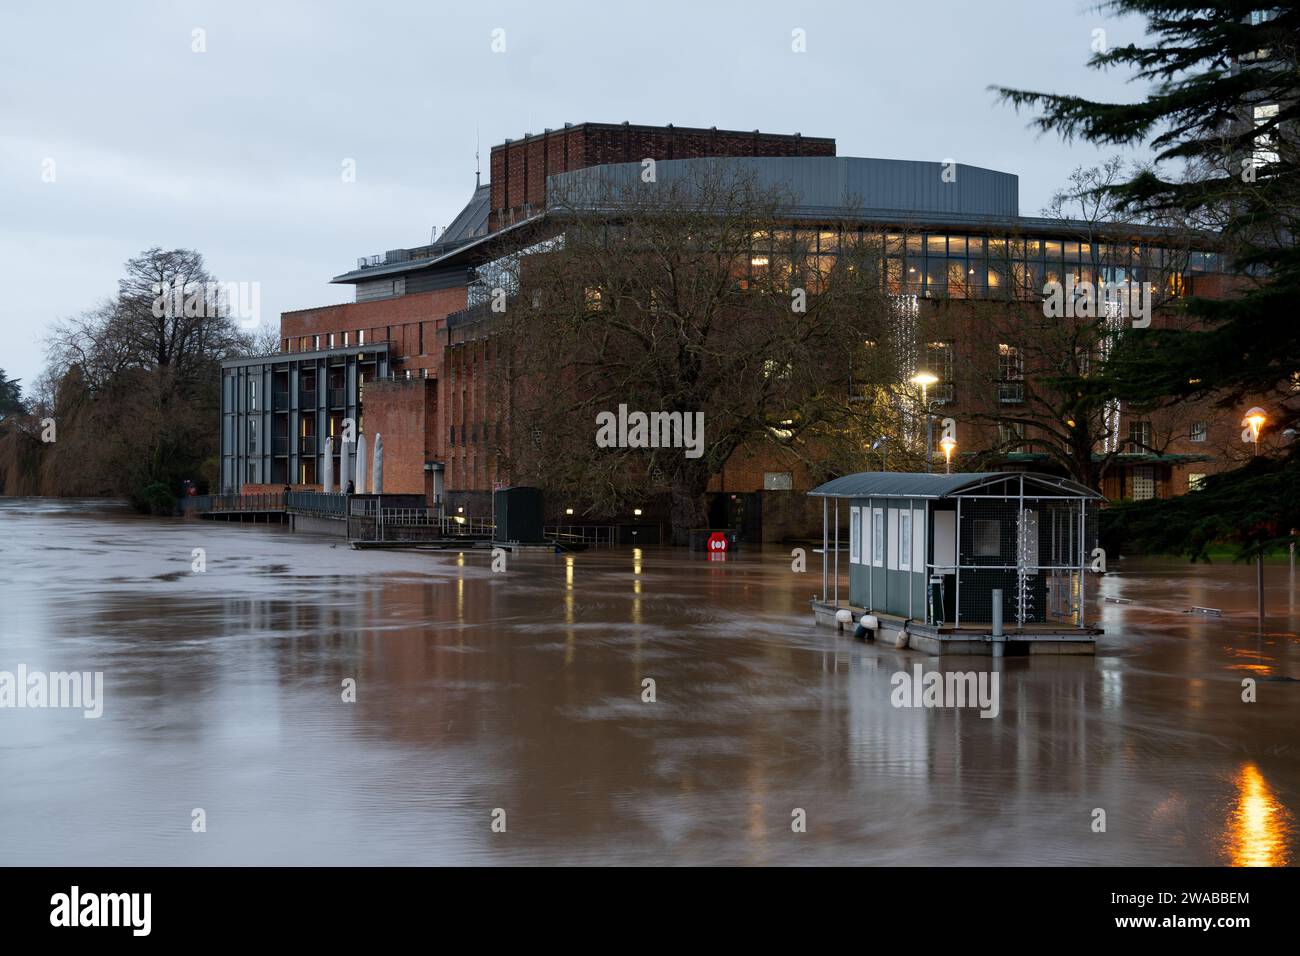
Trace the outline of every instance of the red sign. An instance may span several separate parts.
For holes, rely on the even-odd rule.
[[[728,551],[728,542],[724,533],[720,532],[713,532],[707,541],[707,550],[712,553]]]

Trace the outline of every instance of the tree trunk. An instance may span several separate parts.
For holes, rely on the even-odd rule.
[[[689,530],[708,527],[708,511],[706,493],[710,475],[706,467],[689,462],[672,475],[670,514],[672,544],[681,546],[689,544]]]

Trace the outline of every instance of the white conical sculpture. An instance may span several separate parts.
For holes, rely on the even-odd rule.
[[[324,493],[332,493],[333,489],[333,443],[332,438],[326,437],[324,445],[324,449],[322,459],[322,489]]]
[[[363,434],[358,437],[356,455],[356,466],[355,489],[357,494],[367,494],[366,482],[367,468],[367,445],[365,435]]]
[[[349,442],[340,440],[340,459],[339,492],[346,492],[348,483],[350,479],[350,470]]]
[[[383,488],[383,446],[381,434],[376,433],[373,455],[373,465],[371,478],[374,494],[382,494]]]

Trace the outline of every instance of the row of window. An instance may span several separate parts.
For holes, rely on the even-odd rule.
[[[913,538],[913,511],[909,509],[853,506],[850,510],[849,524],[850,536],[850,564],[864,564],[877,568],[886,567],[890,570],[911,571],[914,565],[919,569],[924,565],[924,555],[921,545],[924,540],[923,531]],[[917,526],[923,525],[922,513],[918,511]],[[892,549],[887,550],[887,544],[892,541]]]
[[[334,332],[302,336],[294,338],[289,337],[282,339],[282,352],[306,352],[365,345],[367,341],[366,330],[362,330]]]
[[[979,235],[922,232],[914,233],[873,232],[869,230],[803,229],[799,230],[762,230],[752,233],[750,245],[751,260],[771,260],[773,256],[803,259],[813,256],[838,256],[841,252],[865,249],[889,257],[912,259],[943,258],[1044,263],[1049,264],[1123,268],[1172,269],[1195,272],[1223,272],[1226,263],[1220,254],[1205,251],[1175,249],[1143,242],[1122,243],[1056,239],[1017,239]]]

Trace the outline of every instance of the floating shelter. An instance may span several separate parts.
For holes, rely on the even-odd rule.
[[[1092,560],[1101,495],[1075,482],[1055,476],[1021,471],[948,474],[869,472],[839,477],[808,492],[823,499],[823,582],[821,598],[812,602],[817,623],[844,626],[846,610],[859,633],[890,635],[896,644],[937,653],[1093,653],[1099,629],[1086,623],[1085,578]],[[841,594],[841,527],[848,518],[847,594]]]

